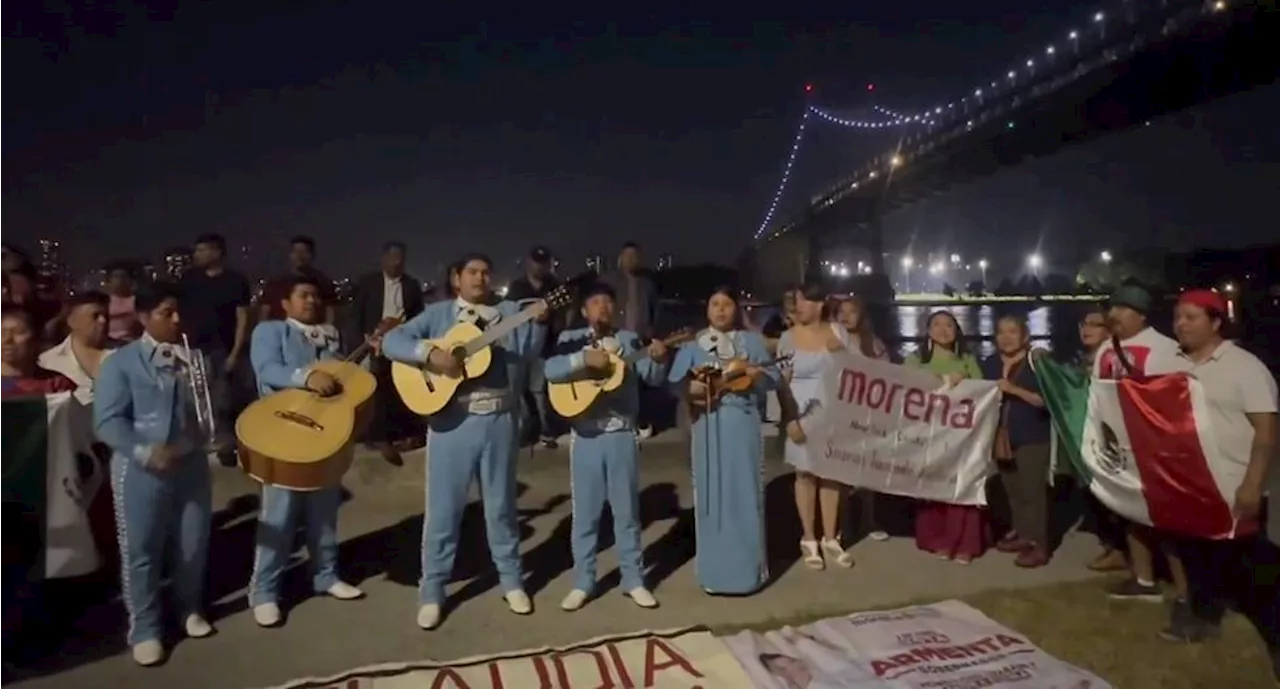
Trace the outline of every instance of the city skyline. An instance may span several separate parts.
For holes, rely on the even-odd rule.
[[[1032,10],[1008,0],[966,5],[926,2],[905,14],[867,8],[836,23],[724,21],[695,26],[658,20],[651,26],[580,23],[558,44],[564,26],[550,17],[522,27],[458,20],[436,24],[428,37],[394,27],[378,40],[321,41],[319,36],[351,36],[360,16],[303,11],[287,18],[315,31],[289,34],[287,51],[247,28],[282,20],[263,8],[237,26],[201,24],[201,14],[153,18],[153,25],[120,27],[115,37],[74,35],[65,27],[44,27],[68,42],[56,61],[33,35],[10,38],[14,111],[6,120],[5,220],[11,237],[28,246],[41,235],[60,239],[72,264],[101,257],[145,255],[211,230],[253,247],[248,271],[283,269],[286,240],[294,234],[311,235],[319,244],[318,263],[332,273],[356,273],[374,263],[383,240],[408,242],[414,273],[433,276],[462,252],[483,246],[505,267],[536,243],[551,245],[572,264],[592,253],[610,255],[626,239],[641,240],[653,261],[670,252],[686,262],[731,263],[752,234],[777,182],[799,114],[811,101],[840,116],[870,118],[881,109],[916,113],[1031,49],[1062,38],[1065,27],[1089,21],[1090,11],[1066,0]],[[1063,257],[1081,243],[1120,250],[1144,246],[1237,246],[1269,237],[1268,191],[1279,182],[1280,136],[1268,123],[1280,119],[1280,90],[1273,86],[1223,99],[966,184],[885,217],[886,250],[919,253],[934,250],[986,255],[993,265],[1012,265],[1031,252]],[[880,131],[825,128],[797,166],[782,216],[894,140]],[[121,47],[144,31],[154,52],[138,57]],[[205,36],[193,58],[175,59],[192,35]],[[110,70],[146,75],[142,84],[108,79]],[[915,31],[918,15],[935,22],[926,36]]]

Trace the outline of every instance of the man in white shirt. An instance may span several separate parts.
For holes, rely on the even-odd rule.
[[[1152,302],[1152,295],[1140,286],[1127,285],[1118,289],[1110,298],[1107,318],[1112,337],[1100,347],[1093,361],[1093,376],[1106,379],[1120,379],[1128,376],[1139,377],[1170,373],[1180,369],[1178,343],[1149,325],[1147,318]],[[1129,563],[1132,576],[1108,588],[1108,596],[1118,599],[1140,600],[1159,603],[1163,601],[1163,595],[1155,580],[1154,553],[1156,549],[1163,551],[1169,563],[1170,572],[1180,603],[1175,604],[1175,616],[1179,605],[1184,605],[1187,594],[1187,580],[1182,563],[1171,542],[1165,543],[1151,527],[1130,523],[1126,527],[1126,542],[1129,549]]]
[[[1189,589],[1187,605],[1177,609],[1164,637],[1179,641],[1198,642],[1216,633],[1229,597],[1236,600],[1241,611],[1253,620],[1275,657],[1280,644],[1277,615],[1280,591],[1274,572],[1280,559],[1275,545],[1262,538],[1260,522],[1265,481],[1277,441],[1277,385],[1269,370],[1258,358],[1223,337],[1227,305],[1221,295],[1204,289],[1185,293],[1178,302],[1173,325],[1181,347],[1178,357],[1179,368],[1197,378],[1210,405],[1209,423],[1218,452],[1210,461],[1226,464],[1214,472],[1242,477],[1232,505],[1237,521],[1237,538],[1224,540],[1180,538],[1179,549],[1187,569]]]
[[[375,330],[382,320],[388,318],[411,319],[423,310],[424,296],[421,282],[406,272],[407,251],[403,242],[391,241],[383,245],[379,271],[364,276],[357,282],[344,318],[344,349],[349,351],[363,344],[366,336]],[[370,370],[379,382],[373,409],[373,417],[365,439],[377,448],[388,462],[399,465],[402,461],[398,450],[411,448],[421,436],[418,419],[404,407],[391,381],[390,363],[385,357],[375,354],[369,360]]]
[[[103,293],[95,291],[77,293],[68,299],[65,309],[65,318],[70,334],[61,342],[39,355],[38,364],[41,368],[59,373],[73,381],[78,386],[74,394],[77,400],[87,405],[92,403],[93,386],[102,362],[112,352],[107,347],[109,297]]]

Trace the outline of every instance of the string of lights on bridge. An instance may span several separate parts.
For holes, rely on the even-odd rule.
[[[958,109],[965,112],[970,105],[981,106],[985,97],[997,92],[1003,86],[1014,89],[1023,78],[1033,79],[1039,66],[1045,63],[1051,64],[1059,54],[1059,45],[1048,44],[1041,55],[1028,57],[1022,64],[987,84],[979,86],[957,100],[921,112],[910,114],[895,111],[875,104],[870,108],[884,119],[860,119],[838,115],[813,103],[806,105],[784,165],[781,178],[754,236],[758,240],[772,224],[794,171],[811,118],[815,117],[825,122],[846,128],[861,130],[881,130],[912,125],[934,126],[938,120],[954,113]],[[1081,40],[1093,35],[1100,39],[1105,39],[1109,15],[1103,11],[1097,11],[1090,17],[1092,29],[1087,33],[1073,28],[1067,32],[1064,46],[1074,55],[1079,53]],[[1209,0],[1203,8],[1209,12],[1220,12],[1228,8],[1227,0]],[[850,182],[850,188],[856,189],[861,182],[877,178],[876,170],[870,170],[864,178]],[[891,169],[904,163],[902,156],[895,153],[886,158]],[[814,88],[813,84],[805,84],[805,94],[812,95]],[[867,92],[875,91],[874,84],[868,84]]]

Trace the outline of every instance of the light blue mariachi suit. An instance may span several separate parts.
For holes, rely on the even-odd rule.
[[[204,447],[207,441],[195,418],[194,401],[179,349],[144,336],[105,359],[95,384],[94,415],[96,436],[112,449],[111,468],[116,525],[122,562],[122,590],[129,621],[128,644],[160,640],[163,628],[160,593],[162,572],[169,552],[177,556],[170,569],[183,617],[201,612],[210,529],[211,493],[209,466]],[[157,472],[147,466],[153,445],[169,444],[181,449],[168,468]],[[177,544],[170,552],[171,539]]]
[[[691,455],[694,481],[697,555],[695,573],[702,589],[712,594],[748,594],[756,591],[767,581],[768,571],[765,547],[763,457],[760,410],[765,392],[778,384],[779,376],[775,369],[765,369],[765,375],[748,394],[726,394],[710,412],[702,414],[693,424]],[[706,365],[719,366],[728,359],[741,358],[759,366],[771,360],[759,334],[737,330],[727,334],[707,328],[699,333],[697,339],[682,346],[677,352],[667,379],[685,394],[689,370]]]
[[[610,504],[624,592],[644,586],[639,505],[638,451],[635,427],[640,405],[637,375],[651,386],[661,385],[666,367],[647,357],[636,362],[620,388],[599,398],[587,412],[572,420],[571,470],[572,526],[571,546],[575,562],[575,588],[589,594],[595,587],[599,523],[606,502]],[[596,348],[614,352],[625,359],[639,349],[637,335],[629,330],[618,331],[614,336],[593,340],[590,327],[562,332],[558,339],[556,355],[547,360],[544,372],[549,383],[561,383],[588,377],[583,352],[585,348]]]
[[[524,380],[528,360],[541,354],[545,327],[529,321],[493,345],[493,363],[483,377],[465,382],[449,406],[428,418],[426,504],[422,542],[422,577],[419,589],[420,604],[444,604],[445,587],[451,577],[457,548],[460,523],[473,479],[479,477],[488,544],[502,587],[507,592],[523,589],[516,506],[516,458],[519,448],[518,383]],[[422,313],[385,335],[382,353],[392,360],[415,364],[425,363],[429,353],[420,340],[440,338],[461,321],[492,325],[522,310],[516,302],[502,301],[493,306],[473,305],[459,299],[429,305]]]
[[[341,486],[335,486],[312,491],[299,491],[264,483],[262,494],[249,597],[251,606],[277,603],[281,578],[294,549],[298,518],[302,516],[306,544],[312,564],[313,590],[324,593],[339,581],[337,570],[337,516],[341,501]],[[290,319],[264,322],[256,326],[251,336],[250,359],[261,397],[284,389],[305,387],[310,365],[320,360],[337,358],[339,354],[339,336],[333,326],[317,325],[312,327]]]

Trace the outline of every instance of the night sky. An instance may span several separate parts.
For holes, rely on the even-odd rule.
[[[307,233],[320,242],[319,265],[335,275],[371,269],[382,240],[408,241],[412,271],[428,278],[464,250],[484,249],[507,267],[533,243],[546,243],[574,267],[587,253],[613,254],[624,239],[640,239],[650,259],[670,251],[678,262],[733,261],[756,227],[778,180],[804,105],[804,83],[815,83],[818,102],[829,110],[873,119],[873,104],[911,113],[956,98],[1087,23],[1095,8],[1063,0],[920,1],[907,3],[817,3],[803,9],[836,20],[796,17],[784,23],[731,18],[583,21],[554,19],[531,5],[528,15],[500,21],[443,15],[418,2],[311,3],[313,9],[284,14],[271,3],[177,3],[165,11],[120,1],[110,11],[43,10],[28,2],[6,4],[3,209],[5,238],[30,247],[41,235],[61,239],[78,270],[111,255],[156,257],[161,249],[212,231],[253,246],[252,274],[280,267],[287,237]],[[1246,244],[1275,239],[1274,215],[1266,204],[1280,183],[1280,89],[1274,86],[1216,102],[992,177],[888,217],[889,250],[957,251],[1012,266],[1038,246],[1048,260],[1082,242],[1104,248]],[[836,174],[893,145],[894,135],[814,122],[783,208],[792,212]]]

